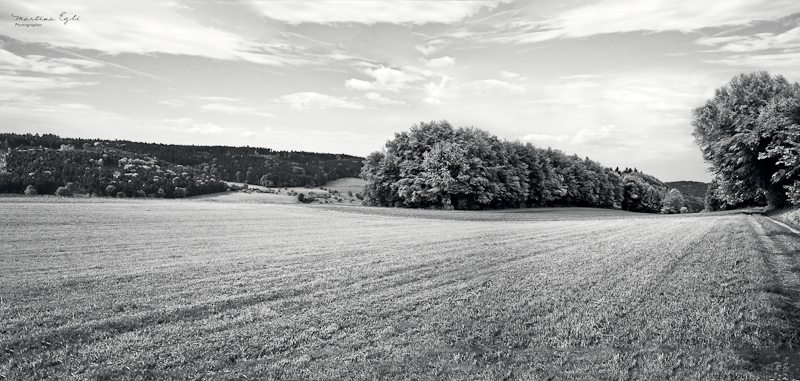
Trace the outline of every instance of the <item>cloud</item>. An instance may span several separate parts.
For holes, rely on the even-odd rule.
[[[241,134],[241,136],[246,138],[253,137],[256,135],[252,132],[250,131],[246,131]]]
[[[392,100],[384,97],[380,94],[375,92],[370,92],[365,94],[366,98],[374,102],[387,105],[406,105],[406,102]]]
[[[184,118],[172,119],[164,119],[163,122],[176,124],[183,125],[188,125],[194,122],[194,120],[190,118],[186,117],[182,117]]]
[[[303,23],[358,23],[370,25],[378,23],[411,24],[420,25],[430,23],[440,23],[451,24],[462,20],[475,14],[484,8],[492,10],[500,3],[496,1],[250,1],[251,6],[266,17],[295,25]]]
[[[501,70],[501,74],[505,77],[509,79],[515,79],[520,77],[520,74],[512,72],[504,71],[506,70]]]
[[[223,128],[218,126],[211,123],[207,123],[203,124],[195,124],[191,127],[184,130],[184,131],[192,133],[197,133],[207,135],[217,135],[225,133],[227,131]]]
[[[428,94],[427,98],[424,98],[424,102],[434,105],[438,105],[442,103],[440,98],[444,95],[446,90],[447,84],[450,80],[450,76],[443,76],[438,84],[434,82],[431,82],[425,85],[425,88]]]
[[[313,92],[301,92],[282,96],[281,100],[287,103],[293,108],[300,110],[304,110],[312,108],[326,109],[337,108],[358,109],[362,109],[365,107],[361,104],[349,101],[345,98],[339,98]]]
[[[518,95],[526,92],[526,87],[519,85],[494,79],[485,79],[483,80],[478,80],[465,83],[460,86],[473,92],[473,93],[482,94],[511,95]]]
[[[186,117],[174,119],[164,119],[163,122],[179,126],[178,131],[203,134],[206,135],[212,134],[212,135],[225,133],[227,130],[211,123],[196,123],[193,119]]]
[[[86,67],[99,67],[91,64],[103,65],[91,61],[66,59],[52,59],[44,56],[36,55],[19,56],[4,49],[0,49],[0,70],[19,71],[29,71],[48,74],[62,75],[83,73],[83,70],[72,65],[75,64]]]
[[[614,124],[597,128],[590,128],[582,129],[573,135],[528,134],[522,137],[523,140],[544,145],[549,145],[557,142],[561,145],[591,147],[639,148],[641,142],[633,135],[629,132],[620,131]]]
[[[769,33],[761,33],[748,36],[738,36],[716,37],[702,38],[696,41],[699,45],[710,46],[719,46],[716,51],[739,52],[737,53],[750,52],[772,49],[790,49],[800,47],[800,26],[779,34]]]
[[[85,0],[71,6],[70,12],[84,16],[80,21],[73,21],[66,25],[55,22],[36,28],[15,28],[13,21],[0,23],[0,34],[28,43],[40,43],[51,47],[100,51],[112,55],[124,53],[143,54],[161,53],[165,54],[198,56],[219,60],[245,61],[268,65],[300,64],[304,62],[280,47],[245,38],[234,33],[202,25],[199,21],[188,17],[186,10],[176,3],[156,0],[144,0],[133,2],[110,2],[103,0]],[[45,0],[31,0],[15,5],[15,14],[56,16],[63,12],[61,6]]]
[[[231,114],[245,114],[257,116],[270,117],[274,117],[274,115],[257,109],[257,108],[250,106],[241,106],[233,105],[222,103],[211,103],[200,106],[200,110],[207,111],[223,112]]]
[[[30,91],[63,88],[70,88],[79,86],[92,85],[96,83],[82,82],[63,77],[31,77],[15,75],[0,74],[0,92],[23,91]]]
[[[788,0],[730,1],[722,3],[710,0],[652,0],[648,1],[628,0],[607,0],[573,9],[539,21],[519,21],[503,25],[513,31],[503,33],[495,40],[507,42],[530,43],[558,39],[579,38],[612,33],[622,33],[640,31],[651,31],[655,32],[672,31],[688,32],[705,28],[733,25],[745,25],[758,20],[772,20],[796,13],[800,10],[796,2]]]
[[[437,47],[430,45],[428,46],[419,46],[415,47],[415,49],[425,56],[426,56],[432,53],[437,50]]]
[[[377,87],[371,82],[353,78],[345,81],[345,85],[348,89],[357,90],[364,90],[362,91],[372,90]]]
[[[353,78],[345,81],[345,86],[350,89],[367,91],[374,90],[383,90],[395,92],[409,87],[411,83],[418,81],[424,78],[420,75],[403,70],[382,66],[375,68],[366,68],[364,72],[375,79],[371,82]]]
[[[163,100],[156,102],[170,107],[182,107],[186,105],[186,104],[183,100],[175,99],[165,99],[167,100]]]
[[[454,66],[455,62],[454,58],[447,56],[442,57],[430,60],[426,64],[427,67],[435,69],[439,69],[448,68]]]

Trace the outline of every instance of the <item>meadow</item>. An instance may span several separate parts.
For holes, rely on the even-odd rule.
[[[542,379],[800,379],[800,237],[760,215],[736,212],[662,216],[579,208],[535,209],[510,212],[468,212],[332,206],[210,202],[198,200],[16,198],[0,199],[0,379],[386,379],[519,380]]]

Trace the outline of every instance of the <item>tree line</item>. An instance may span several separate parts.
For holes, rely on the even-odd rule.
[[[538,148],[528,143],[502,140],[478,128],[455,128],[445,121],[415,124],[409,131],[396,133],[394,139],[388,141],[383,149],[367,156],[360,174],[366,182],[363,194],[365,204],[371,205],[422,208],[437,208],[466,210],[515,208],[539,206],[580,206],[604,208],[619,208],[631,211],[674,213],[690,211],[679,191],[669,188],[655,177],[630,169],[623,170],[607,168],[590,159],[566,154],[558,150]]]
[[[103,196],[132,197],[156,197],[175,198],[224,191],[228,186],[226,182],[239,182],[269,186],[318,186],[339,178],[358,176],[363,159],[355,156],[298,152],[274,151],[267,148],[168,145],[136,142],[61,138],[56,135],[0,134],[0,193],[23,193],[30,185],[37,194],[53,194],[61,187],[70,186],[74,191]]]

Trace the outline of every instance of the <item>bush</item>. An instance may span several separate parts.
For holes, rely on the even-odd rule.
[[[136,196],[139,197],[146,198],[147,196],[146,192],[143,190],[137,190],[136,192]]]
[[[297,193],[297,200],[300,202],[305,202],[305,195],[303,193],[299,193],[298,195]]]
[[[116,195],[117,198],[126,198],[127,196],[125,192],[119,191],[121,192],[117,192]]]
[[[175,187],[174,191],[173,192],[174,197],[178,198],[182,198],[187,196],[187,188],[179,187]],[[247,185],[246,183],[245,186]]]
[[[33,195],[37,195],[38,193],[33,185],[28,185],[25,189],[24,194],[27,195],[31,196]]]
[[[62,187],[57,188],[55,195],[58,196],[65,197],[69,197],[73,196],[73,193],[71,189],[62,186]]]

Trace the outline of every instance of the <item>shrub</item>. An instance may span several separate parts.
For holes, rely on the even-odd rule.
[[[157,197],[162,198],[166,197],[166,194],[163,188],[159,188],[156,194]]]
[[[117,198],[126,198],[127,196],[125,192],[119,191],[121,192],[117,192],[116,195]]]
[[[147,196],[146,192],[143,190],[137,190],[136,192],[136,196],[139,197],[146,198]]]
[[[58,187],[55,193],[56,196],[67,197],[71,197],[73,194],[72,190],[66,187]]]
[[[28,185],[25,189],[24,194],[27,195],[31,196],[33,195],[37,195],[38,193],[33,185]]]
[[[178,198],[182,198],[187,196],[187,188],[179,187],[175,187],[174,191],[173,192],[174,197]],[[247,185],[246,183],[245,186]]]

